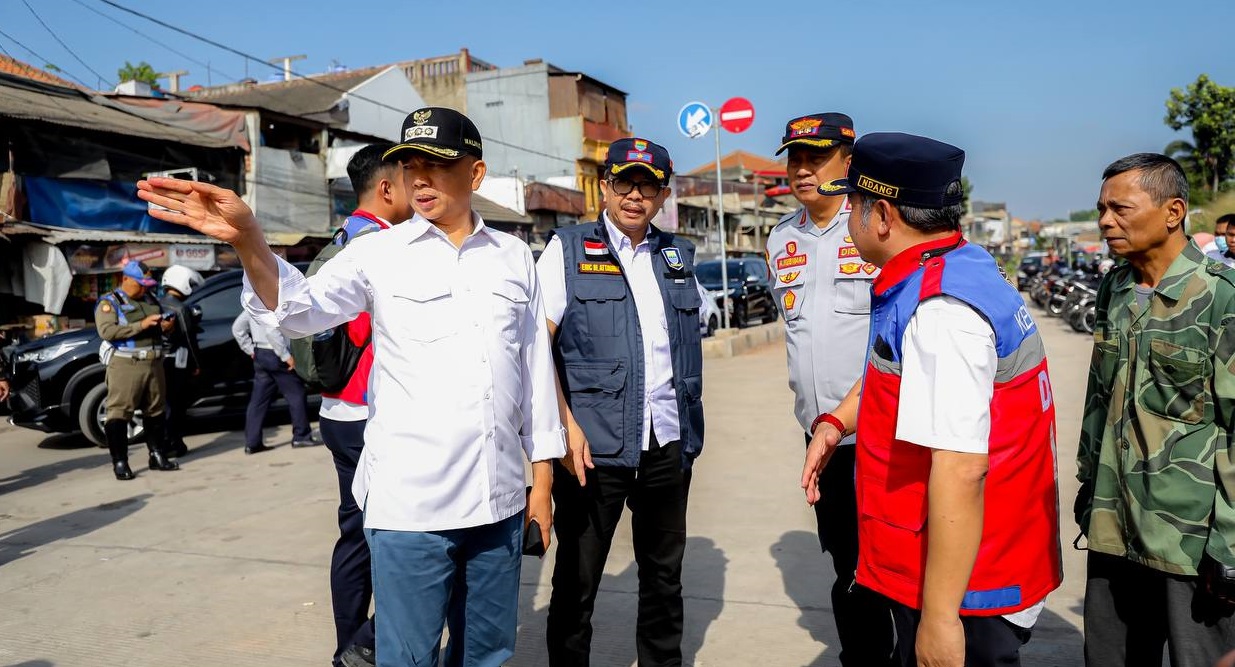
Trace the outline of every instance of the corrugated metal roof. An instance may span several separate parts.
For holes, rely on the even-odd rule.
[[[531,217],[500,205],[477,194],[472,193],[472,209],[480,215],[483,220],[488,221],[530,225],[534,223]]]
[[[231,146],[231,142],[221,138],[172,126],[137,116],[115,107],[113,103],[98,102],[82,91],[38,82],[0,72],[0,117],[39,121],[66,126],[196,146],[219,148]]]
[[[38,236],[43,241],[54,245],[67,242],[132,243],[151,243],[220,245],[215,239],[199,234],[173,234],[126,231],[58,228],[24,222],[10,222],[0,226],[0,235],[29,235]],[[268,232],[263,235],[271,246],[293,246],[305,238],[314,235],[298,232]],[[330,235],[318,235],[327,239]]]
[[[308,116],[332,110],[344,94],[385,70],[386,66],[365,68],[346,72],[320,75],[270,83],[244,84],[233,84],[185,92],[191,98],[215,104],[259,108],[297,117]]]

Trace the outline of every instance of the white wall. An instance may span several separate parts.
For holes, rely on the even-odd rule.
[[[427,105],[400,68],[393,66],[353,88],[346,96],[349,106],[349,122],[346,129],[352,132],[385,138],[391,141],[399,141],[401,128],[404,118],[413,111]]]

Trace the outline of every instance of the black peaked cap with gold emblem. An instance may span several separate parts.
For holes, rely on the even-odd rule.
[[[481,137],[478,129],[469,118],[456,110],[442,107],[426,107],[415,111],[408,115],[402,125],[401,142],[384,153],[382,159],[388,161],[409,159],[409,151],[417,151],[440,158],[452,160],[468,155],[479,159],[483,157]]]

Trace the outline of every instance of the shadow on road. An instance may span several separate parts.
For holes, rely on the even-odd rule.
[[[829,596],[829,592],[835,577],[828,556],[821,552],[818,536],[811,532],[798,530],[785,533],[771,548],[771,553],[781,573],[785,592],[801,612],[797,624],[809,632],[813,640],[821,644],[819,655],[809,662],[805,667],[824,667],[835,663],[833,657],[839,653],[839,643]]]
[[[76,538],[123,519],[142,509],[153,495],[148,493],[75,511],[28,525],[0,534],[0,567],[28,555],[41,547],[57,541]]]
[[[44,660],[34,660],[30,661],[26,661],[19,663],[14,663],[5,667],[54,667],[54,663]]]

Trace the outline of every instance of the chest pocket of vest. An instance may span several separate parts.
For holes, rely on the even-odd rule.
[[[414,283],[400,287],[393,295],[393,316],[390,320],[398,322],[398,330],[410,340],[425,343],[433,342],[455,333],[456,325],[453,315],[453,302],[449,285],[445,282],[430,282]]]
[[[668,291],[669,300],[675,311],[678,329],[681,341],[685,343],[692,341],[691,332],[695,332],[693,337],[698,338],[699,322],[699,316],[698,312],[702,305],[702,300],[697,290],[693,287],[693,281],[687,280],[692,283],[690,287],[672,286]],[[669,327],[673,327],[675,323],[667,323]]]
[[[569,396],[571,412],[588,439],[592,456],[607,457],[619,455],[623,448],[625,412],[625,391],[628,371],[624,361],[620,360],[566,362],[565,367],[566,392]]]
[[[527,304],[530,299],[522,286],[512,282],[503,282],[493,289],[494,324],[499,329],[504,340],[511,343],[519,342],[523,319],[527,310]]]
[[[1188,424],[1197,424],[1205,417],[1210,400],[1207,379],[1210,375],[1206,355],[1200,350],[1181,346],[1163,339],[1152,338],[1147,341],[1150,347],[1146,366],[1139,381],[1138,400],[1144,409],[1156,415]]]
[[[594,336],[602,336],[611,337],[625,334],[626,322],[626,304],[627,292],[625,283],[619,276],[610,277],[577,279],[575,290],[575,297],[581,304],[586,315],[587,334]]]

